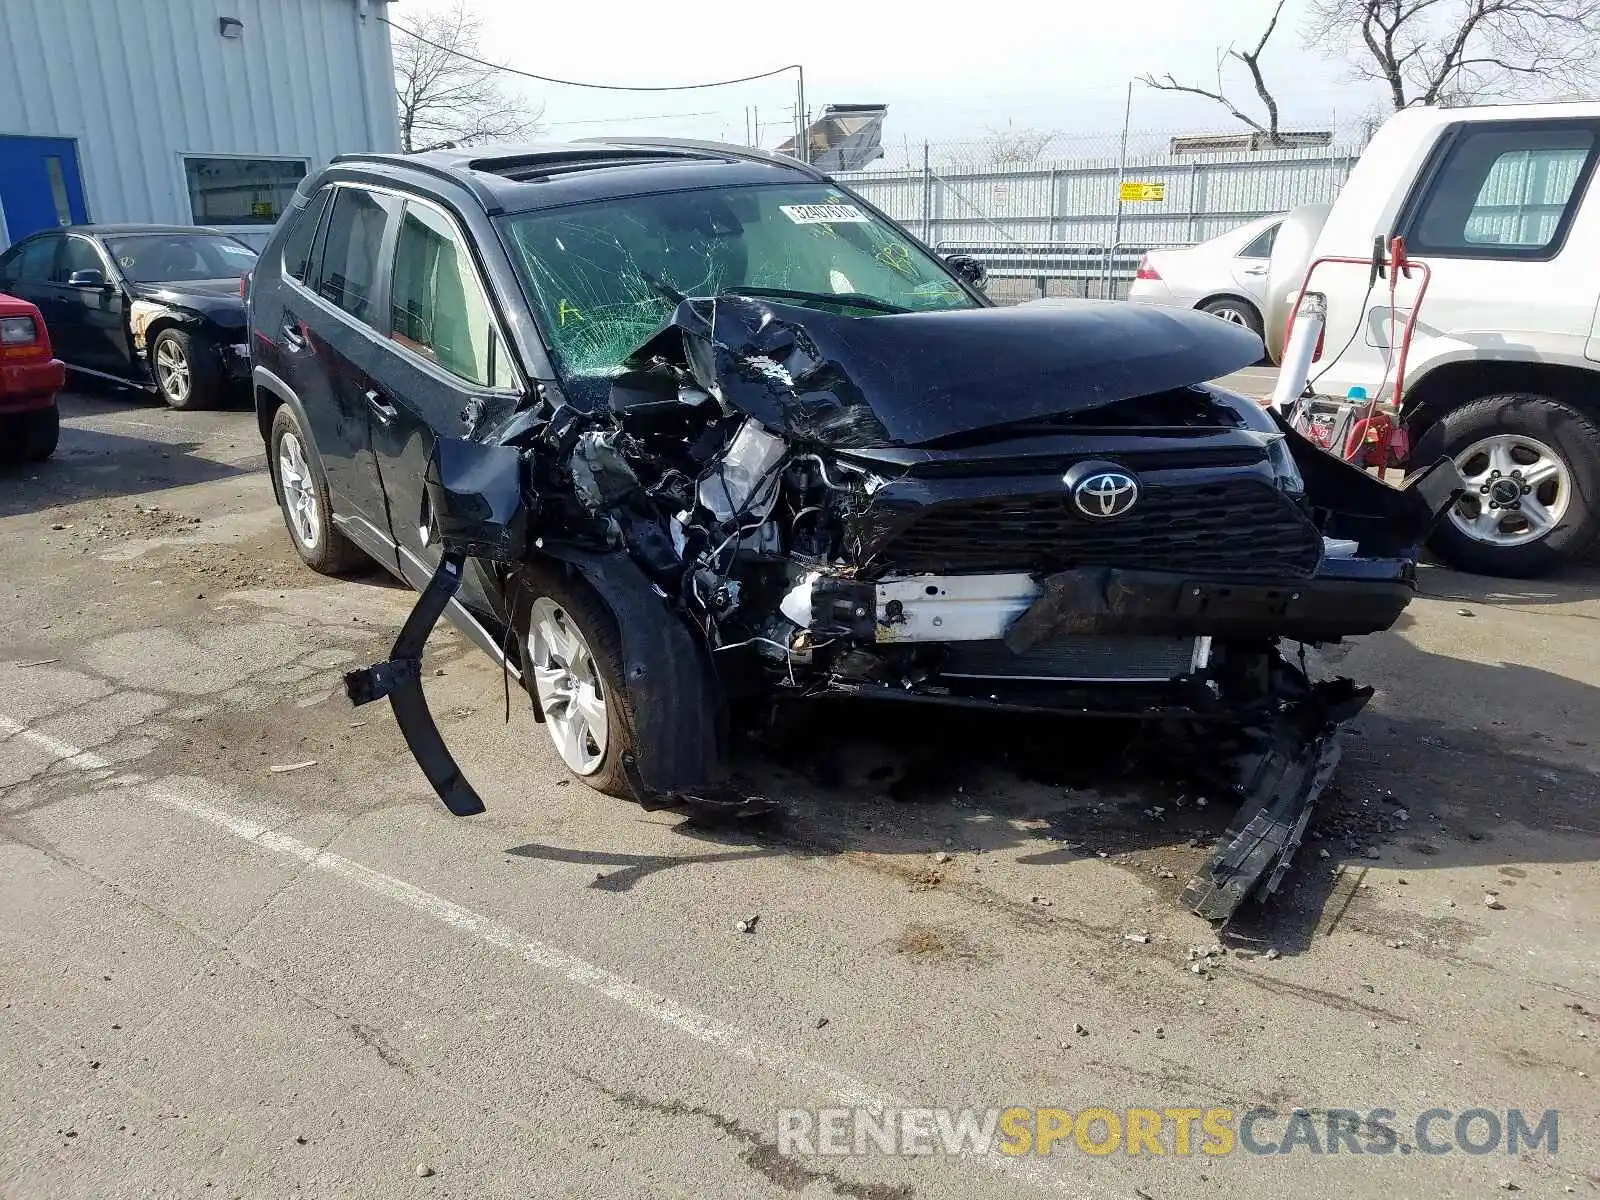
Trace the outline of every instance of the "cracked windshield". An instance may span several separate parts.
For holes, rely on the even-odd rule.
[[[506,222],[519,267],[524,272],[561,365],[579,392],[613,375],[622,360],[668,320],[680,298],[714,296],[732,291],[854,315],[975,307],[975,302],[931,255],[837,189],[817,184],[677,192],[512,216]]]

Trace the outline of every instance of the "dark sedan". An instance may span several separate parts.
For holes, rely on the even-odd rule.
[[[59,355],[69,370],[158,392],[171,408],[188,409],[213,406],[228,387],[249,378],[249,355],[242,281],[256,265],[256,251],[234,237],[206,228],[150,225],[87,225],[40,232],[10,247],[0,258],[0,289],[32,302],[42,311]]]

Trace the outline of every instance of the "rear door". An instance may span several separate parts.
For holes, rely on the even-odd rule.
[[[291,283],[278,290],[283,299],[273,336],[280,340],[289,383],[305,409],[338,516],[346,524],[363,526],[352,530],[357,539],[368,546],[388,540],[388,522],[371,445],[369,390],[371,366],[385,349],[377,327],[383,320],[382,265],[391,234],[391,217],[400,207],[394,197],[353,186],[332,187],[314,261],[285,265],[305,271],[305,284]]]
[[[1270,256],[1281,222],[1275,222],[1262,231],[1243,248],[1232,261],[1231,265],[1234,281],[1244,295],[1253,301],[1260,312],[1266,312],[1266,298]]]
[[[417,588],[424,586],[438,564],[439,546],[429,544],[430,515],[424,481],[429,460],[438,436],[463,436],[468,427],[463,415],[472,409],[487,413],[508,407],[522,391],[507,353],[506,342],[466,235],[443,209],[415,198],[406,200],[391,258],[392,270],[387,289],[390,349],[374,387],[380,395],[373,408],[373,446],[379,465],[401,571]],[[474,564],[463,583],[464,604],[503,618],[491,596],[498,594]]]

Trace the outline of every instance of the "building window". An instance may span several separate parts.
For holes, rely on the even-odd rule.
[[[185,157],[184,164],[193,217],[196,223],[208,225],[273,225],[291,202],[297,185],[307,172],[305,160],[216,157]]]

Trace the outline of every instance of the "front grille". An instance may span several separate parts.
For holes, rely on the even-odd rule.
[[[1320,564],[1321,537],[1306,515],[1275,487],[1257,480],[1237,479],[1177,488],[1149,488],[1127,515],[1098,522],[1077,514],[1065,492],[942,502],[926,508],[898,533],[888,535],[871,553],[872,564],[894,571],[966,572],[1021,569],[1047,571],[1096,566],[1235,576],[1306,577]]]
[[[951,677],[1110,682],[1142,682],[1165,681],[1190,673],[1194,666],[1196,646],[1194,638],[1104,635],[1065,635],[1050,639],[1021,653],[1014,653],[1001,640],[949,643],[940,674]]]

